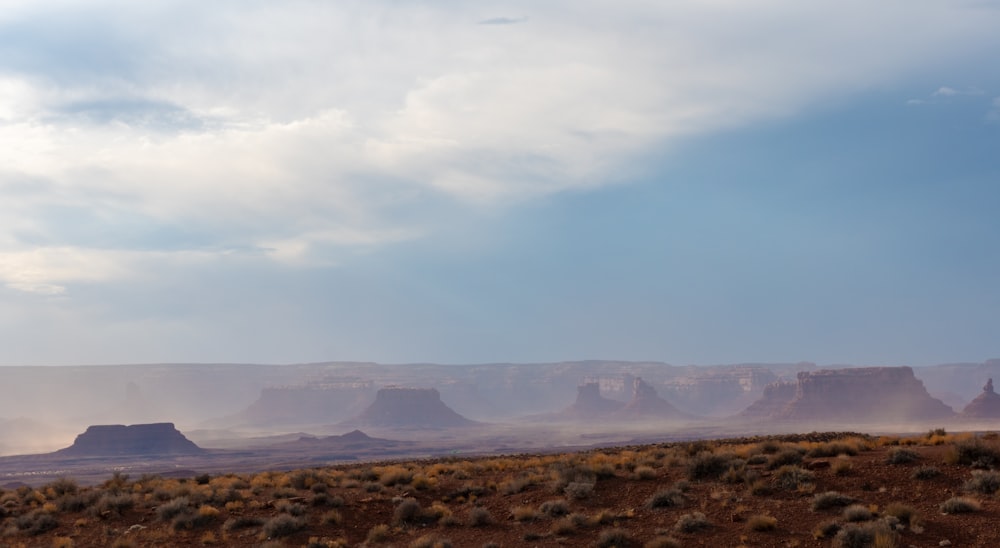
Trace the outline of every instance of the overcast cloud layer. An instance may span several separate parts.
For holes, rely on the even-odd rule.
[[[6,2],[0,13],[0,285],[1,364],[164,361],[295,361],[337,359],[472,361],[613,357],[709,362],[745,355],[746,360],[790,357],[777,338],[767,346],[744,345],[734,330],[721,329],[694,346],[625,345],[618,334],[652,341],[682,324],[699,306],[648,316],[621,303],[649,299],[626,288],[604,308],[636,320],[608,327],[606,345],[595,344],[596,327],[553,326],[552,318],[569,318],[586,292],[550,302],[528,337],[522,323],[493,291],[462,290],[490,268],[463,277],[443,266],[433,281],[386,275],[452,253],[486,257],[506,246],[528,252],[545,234],[517,234],[517,216],[573,198],[652,184],[664,168],[684,164],[677,151],[715,136],[733,135],[809,117],[879,93],[899,93],[897,106],[914,110],[965,101],[992,147],[1000,117],[1000,91],[988,77],[1000,48],[1000,3],[980,1],[698,2],[399,3],[393,2]],[[798,344],[800,359],[917,359],[912,352],[837,354],[824,345]],[[557,280],[542,274],[518,278],[518,292],[541,299]],[[503,320],[483,325],[480,338],[461,335],[474,317],[463,306]],[[990,350],[984,339],[973,339],[976,352],[955,342],[955,358]],[[630,233],[607,230],[622,240],[648,238],[648,225]],[[614,288],[621,279],[592,279],[593,287]],[[787,167],[775,164],[763,179],[781,178]],[[759,182],[748,176],[731,187],[753,189]],[[540,271],[559,257],[535,257]],[[670,282],[662,263],[649,274]],[[567,215],[582,224],[590,211]],[[805,298],[822,301],[822,287]]]

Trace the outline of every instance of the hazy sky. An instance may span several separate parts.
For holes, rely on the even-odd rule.
[[[158,1],[3,1],[0,10],[0,364],[245,361],[274,363],[335,360],[474,362],[610,358],[704,364],[757,361],[919,365],[1000,357],[1000,2],[993,0],[766,0],[479,2]]]

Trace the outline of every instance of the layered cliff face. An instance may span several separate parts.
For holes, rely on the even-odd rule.
[[[103,425],[91,426],[83,433],[77,436],[72,446],[55,452],[61,456],[88,457],[95,456],[155,456],[200,454],[204,451],[189,440],[170,423],[154,423],[156,424],[118,425]]]
[[[374,400],[363,412],[347,423],[365,426],[388,427],[415,427],[436,428],[466,426],[476,423],[460,415],[445,404],[440,398],[440,394],[436,389],[404,388],[393,387],[379,389]]]
[[[744,411],[743,416],[757,418],[769,418],[799,421],[819,421],[823,422],[846,421],[869,423],[886,423],[916,420],[944,419],[954,416],[953,410],[928,394],[922,382],[916,379],[910,367],[873,367],[865,368],[832,369],[798,373],[794,396],[779,410],[780,400],[787,396],[789,387],[775,385],[767,399],[763,398]]]
[[[747,418],[766,418],[776,416],[796,397],[797,384],[789,382],[777,382],[766,385],[760,398],[740,413],[738,417]]]
[[[369,381],[324,383],[296,386],[283,386],[264,388],[259,398],[237,416],[238,422],[253,425],[308,424],[339,421],[351,416],[364,409],[374,390],[374,383]]]
[[[1000,396],[994,390],[992,379],[991,377],[983,388],[983,392],[969,403],[963,410],[961,414],[962,418],[979,419],[995,419],[1000,418]]]
[[[639,377],[633,379],[632,398],[616,415],[631,418],[685,419],[690,417],[679,410],[669,402],[659,396],[654,388]]]
[[[661,395],[682,409],[695,414],[710,416],[727,416],[737,413],[758,399],[767,385],[780,379],[773,371],[761,366],[743,366],[725,370],[714,370],[679,376],[670,379],[658,386]],[[812,364],[802,364],[803,368]]]

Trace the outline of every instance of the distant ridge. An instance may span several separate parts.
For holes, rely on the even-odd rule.
[[[442,401],[439,392],[432,388],[414,388],[388,387],[379,389],[374,400],[361,414],[341,424],[348,425],[383,427],[437,428],[469,426],[477,423],[464,417],[453,410]]]

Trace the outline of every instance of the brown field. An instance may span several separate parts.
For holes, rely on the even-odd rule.
[[[391,546],[402,547],[571,546],[668,547],[673,546],[758,547],[831,546],[858,547],[961,546],[1000,546],[1000,510],[996,496],[1000,483],[1000,437],[994,434],[950,434],[939,431],[912,437],[875,437],[856,434],[810,434],[632,446],[567,453],[358,464],[289,471],[172,478],[115,476],[95,487],[82,487],[70,479],[0,491],[0,546]]]

